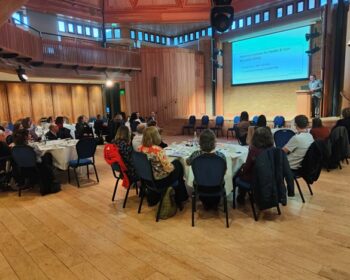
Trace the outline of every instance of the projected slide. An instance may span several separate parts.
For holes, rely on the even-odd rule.
[[[238,41],[232,43],[232,84],[236,85],[267,82],[291,80],[302,79],[307,78],[309,73],[309,58],[305,51],[309,49],[309,42],[305,40],[305,34],[310,32],[310,26],[290,30]]]

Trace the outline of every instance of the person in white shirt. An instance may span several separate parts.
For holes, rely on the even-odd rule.
[[[291,138],[288,142],[283,148],[284,152],[288,155],[287,156],[291,170],[298,170],[301,166],[303,160],[308,149],[314,141],[313,136],[309,133],[307,128],[308,124],[308,118],[304,115],[297,115],[294,120],[297,132],[297,134]]]
[[[140,124],[139,124],[136,129],[136,133],[132,140],[132,144],[134,151],[138,151],[138,147],[142,145],[143,132],[146,127],[147,127],[146,124],[142,124],[144,123]]]

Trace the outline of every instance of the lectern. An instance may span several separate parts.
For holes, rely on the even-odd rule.
[[[299,115],[301,114],[306,116],[309,118],[311,118],[312,114],[311,115],[312,106],[311,108],[312,97],[312,93],[308,90],[298,90],[296,91],[297,99],[297,114]]]

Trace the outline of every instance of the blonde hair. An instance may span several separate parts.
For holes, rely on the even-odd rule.
[[[120,126],[117,131],[115,138],[115,140],[123,140],[127,142],[130,142],[130,135],[129,128],[126,126]]]
[[[158,146],[161,142],[161,137],[157,128],[153,126],[149,127],[147,127],[143,132],[142,145],[146,147],[151,147],[152,145],[156,145]]]

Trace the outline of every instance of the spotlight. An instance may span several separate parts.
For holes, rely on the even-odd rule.
[[[316,44],[315,47],[305,52],[310,56],[311,56],[315,53],[319,51],[320,51],[320,46],[319,48]]]
[[[16,72],[20,81],[22,82],[26,82],[28,79],[28,77],[25,72],[25,68],[24,70],[20,65],[17,70],[16,68]]]
[[[108,79],[108,81],[107,79],[105,83],[106,87],[110,87],[109,88],[113,86],[114,84],[114,82],[112,80]]]

